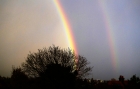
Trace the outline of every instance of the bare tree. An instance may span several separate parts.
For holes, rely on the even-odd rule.
[[[28,54],[26,61],[22,64],[22,67],[25,73],[30,77],[40,77],[42,73],[43,73],[47,70],[47,66],[53,64],[58,64],[64,67],[69,67],[70,69],[69,73],[70,72],[73,73],[77,72],[77,76],[78,78],[82,78],[89,74],[89,73],[92,69],[93,68],[88,66],[89,63],[88,63],[86,58],[79,55],[80,56],[75,55],[74,51],[70,50],[69,48],[67,49],[61,49],[60,47],[52,46],[51,48],[51,45],[48,49],[44,48],[42,49],[38,49],[38,52],[36,53],[32,53]]]

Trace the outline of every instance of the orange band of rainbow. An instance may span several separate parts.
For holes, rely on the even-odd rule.
[[[63,9],[61,4],[60,4],[59,0],[54,0],[54,2],[59,14],[63,24],[67,37],[67,38],[69,42],[70,49],[74,50],[74,52],[77,56],[78,52],[77,51],[75,42],[73,33],[70,25],[67,18],[65,13]]]

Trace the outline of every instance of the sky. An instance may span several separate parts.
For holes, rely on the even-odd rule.
[[[120,75],[123,75],[125,79],[129,79],[135,74],[140,77],[140,29],[139,31],[140,25],[140,9],[139,11],[140,5],[140,0],[59,0],[58,2],[60,3],[68,22],[71,29],[70,29],[73,35],[74,41],[73,41],[76,46],[75,50],[77,50],[78,54],[85,57],[90,63],[90,66],[93,66],[92,72],[89,76],[95,79],[99,79],[108,80],[112,78],[118,79]],[[69,48],[69,40],[65,31],[64,25],[60,16],[60,14],[53,0],[0,0],[0,61],[0,76],[10,76],[12,69],[12,65],[16,66],[20,66],[26,59],[27,55],[31,52],[37,52],[37,49],[41,49],[45,47],[47,48],[53,45],[58,46],[62,48]]]

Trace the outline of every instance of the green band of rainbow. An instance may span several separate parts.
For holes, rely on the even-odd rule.
[[[53,0],[57,9],[63,24],[67,37],[69,44],[70,48],[75,51],[74,52],[77,56],[78,52],[77,51],[75,42],[73,33],[70,25],[65,13],[63,9],[61,4],[60,4],[59,0]]]
[[[98,1],[100,8],[101,6],[101,12],[102,10],[105,25],[105,28],[107,33],[109,44],[110,49],[110,53],[111,57],[112,65],[114,68],[114,70],[118,70],[118,62],[117,53],[115,45],[115,39],[112,25],[110,18],[109,13],[104,1],[100,0],[99,1],[99,3]]]

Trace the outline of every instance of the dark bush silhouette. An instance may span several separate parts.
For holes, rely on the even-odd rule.
[[[119,81],[124,82],[125,79],[124,76],[120,75],[119,80]]]
[[[39,88],[56,89],[71,89],[75,87],[76,79],[79,78],[79,79],[84,77],[87,75],[88,75],[92,68],[87,66],[88,64],[87,59],[83,57],[79,55],[80,56],[75,55],[73,51],[69,49],[61,49],[58,47],[52,46],[54,47],[49,47],[48,49],[44,48],[45,49],[39,49],[37,53],[31,53],[27,56],[27,60],[22,65],[23,71],[27,74],[29,78],[33,78],[38,82],[35,82],[38,87],[39,85]]]
[[[12,70],[11,80],[11,84],[14,89],[20,89],[18,88],[23,89],[27,86],[28,78],[26,74],[25,76],[25,74],[20,67],[18,68],[13,67]]]
[[[92,68],[87,66],[88,64],[88,63],[85,57],[83,57],[79,55],[75,55],[73,51],[69,49],[61,49],[58,47],[53,46],[52,48],[51,45],[48,49],[44,48],[45,49],[38,49],[38,52],[36,53],[32,53],[28,54],[26,62],[23,63],[22,66],[25,73],[30,77],[38,77],[42,76],[40,74],[44,72],[45,72],[45,69],[46,71],[48,65],[53,64],[59,64],[64,67],[68,67],[72,68],[70,70],[71,73],[75,71],[75,69],[78,73],[77,77],[80,78],[82,78],[89,74],[89,70],[90,72]]]
[[[130,78],[130,82],[137,84],[138,82],[140,85],[140,78],[135,75],[134,75]]]
[[[40,74],[41,82],[40,82],[42,87],[44,87],[52,89],[70,89],[74,88],[75,84],[76,76],[77,75],[76,71],[73,73],[69,71],[71,71],[71,67],[66,67],[62,66],[59,64],[50,64],[46,67],[48,68],[45,70],[46,71]]]
[[[11,79],[8,77],[4,77],[0,76],[0,89],[11,89],[10,82]]]

